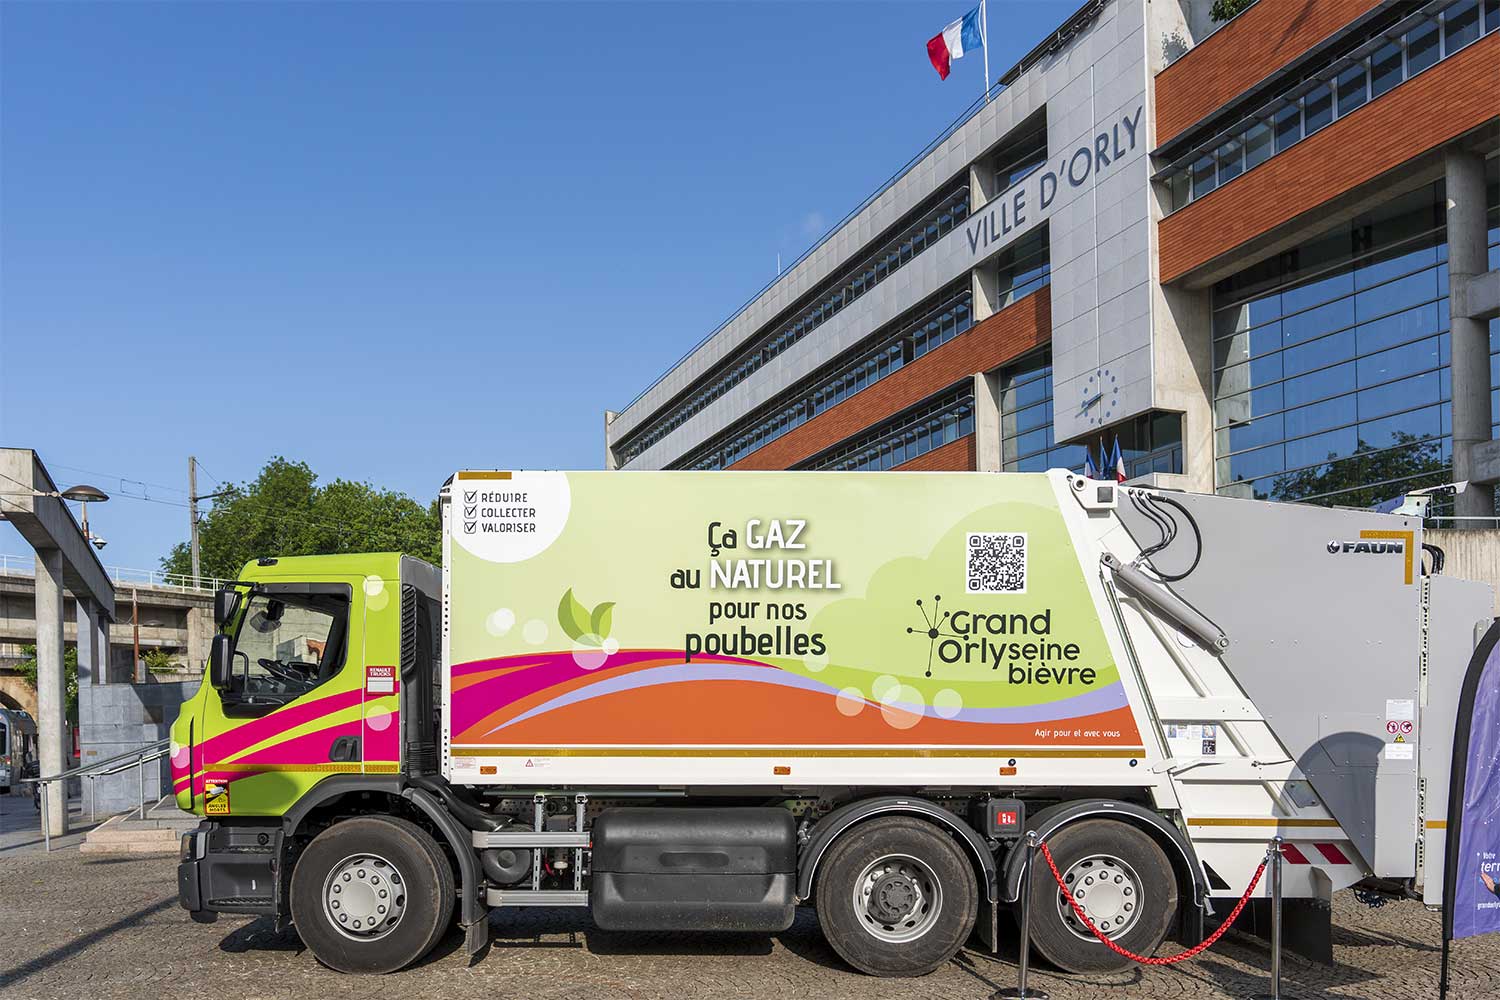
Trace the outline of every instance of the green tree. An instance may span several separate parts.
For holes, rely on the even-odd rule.
[[[437,500],[425,507],[403,493],[379,489],[368,483],[335,480],[321,487],[309,465],[277,456],[267,463],[256,479],[228,488],[200,518],[201,573],[208,576],[233,578],[247,562],[259,557],[386,551],[398,551],[437,563],[441,552],[441,524]],[[161,563],[166,573],[191,573],[189,547],[186,542],[175,545]]]
[[[181,670],[177,655],[167,650],[158,648],[145,651],[141,656],[147,669],[153,673]]]
[[[64,645],[64,668],[66,697],[65,710],[66,718],[73,723],[78,722],[78,667],[76,646]],[[15,669],[35,691],[37,684],[38,668],[36,646],[32,644],[22,646],[22,652],[26,659],[16,664]]]
[[[1257,0],[1215,0],[1210,11],[1211,18],[1217,22],[1227,21],[1254,4]]]

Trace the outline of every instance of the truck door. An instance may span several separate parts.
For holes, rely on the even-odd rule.
[[[222,690],[210,691],[204,701],[201,739],[194,754],[201,760],[206,815],[279,815],[307,789],[329,773],[356,772],[362,768],[363,620],[360,588],[351,582],[257,584],[251,589],[230,629],[235,638],[230,675]]]

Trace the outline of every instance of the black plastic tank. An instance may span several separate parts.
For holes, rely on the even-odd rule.
[[[794,916],[797,848],[795,822],[789,811],[777,808],[620,808],[603,811],[593,824],[590,905],[595,923],[605,930],[632,930],[776,932],[790,927]]]

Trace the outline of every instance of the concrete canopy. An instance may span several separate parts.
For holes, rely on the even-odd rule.
[[[62,554],[64,587],[77,598],[89,598],[111,620],[115,620],[114,587],[97,556],[59,494],[59,489],[35,452],[29,449],[3,448],[0,452],[0,514],[13,525],[35,551],[58,550]]]
[[[39,764],[41,777],[61,775],[72,761],[67,731],[63,611],[65,590],[73,594],[79,615],[78,649],[80,679],[86,672],[97,678],[101,652],[107,652],[107,625],[115,616],[114,590],[106,572],[37,455],[31,449],[0,449],[0,516],[12,523],[35,552],[35,601]],[[53,781],[44,786],[42,800],[47,831],[53,837],[67,832],[68,812],[65,782]]]

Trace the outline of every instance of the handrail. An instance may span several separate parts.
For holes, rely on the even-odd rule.
[[[136,749],[119,754],[50,776],[39,776],[21,779],[28,782],[45,783],[96,774],[114,773],[105,769],[124,761],[127,767],[133,765],[141,758],[158,759],[170,750],[170,738],[164,738]]]
[[[21,778],[22,783],[30,783],[37,786],[45,851],[50,852],[51,848],[48,796],[44,786],[60,781],[65,782],[74,778],[89,778],[90,817],[95,816],[94,803],[94,779],[118,773],[135,766],[138,772],[139,799],[138,814],[141,819],[145,817],[145,788],[144,765],[171,753],[171,740],[164,738],[135,749],[56,774]],[[64,807],[66,816],[66,784],[64,784]]]

